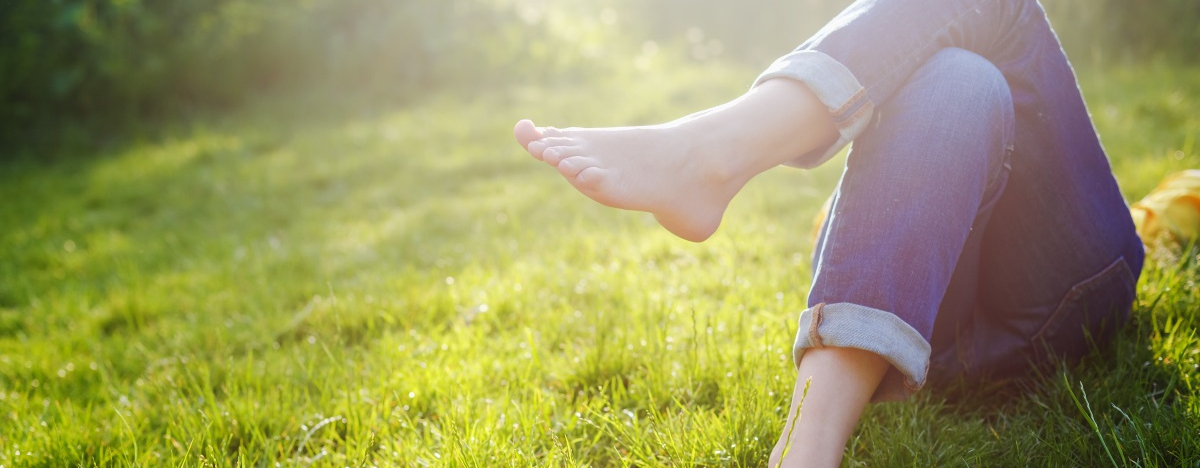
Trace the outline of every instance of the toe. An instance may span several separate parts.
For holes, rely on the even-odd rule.
[[[547,137],[531,142],[531,145],[539,145],[543,148],[549,148],[559,146],[570,146],[575,144],[574,140],[570,138],[560,137]]]
[[[540,140],[536,140],[529,143],[526,147],[527,152],[536,159],[543,160],[543,154],[547,147]]]
[[[582,149],[577,146],[557,146],[546,149],[542,154],[542,160],[556,167],[562,160],[573,157],[578,156],[582,154]]]
[[[514,129],[514,135],[521,146],[527,148],[530,142],[543,138],[544,135],[536,128],[532,121],[526,119],[518,122]]]
[[[556,167],[561,174],[568,178],[572,178],[576,177],[584,170],[590,167],[596,167],[597,163],[593,158],[582,156],[573,156],[561,160]]]
[[[544,160],[544,153],[550,149],[560,147],[573,145],[574,142],[570,139],[566,138],[544,138],[530,142],[527,148],[528,152],[536,158],[539,159]],[[557,159],[552,164],[557,164]]]
[[[566,135],[563,131],[555,127],[542,127],[537,129],[543,137],[560,137]]]
[[[582,169],[574,178],[569,179],[576,188],[582,191],[594,191],[599,189],[609,171],[598,167],[593,166]],[[601,200],[596,200],[602,203],[605,202]]]

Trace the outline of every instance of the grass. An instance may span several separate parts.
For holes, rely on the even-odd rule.
[[[349,105],[333,109],[277,101],[43,162],[0,162],[0,440],[0,466],[763,466],[784,422],[794,377],[789,350],[809,280],[810,222],[841,171],[835,162],[813,171],[777,170],[760,177],[736,201],[716,238],[699,246],[671,238],[644,215],[612,211],[589,202],[510,142],[510,125],[519,117],[584,125],[651,122],[712,105],[743,90],[754,70],[713,66],[614,77],[580,85],[435,94],[401,109]],[[1160,260],[1143,274],[1134,318],[1112,347],[1026,384],[1018,392],[977,389],[960,401],[927,391],[906,403],[871,406],[847,448],[845,466],[1200,466],[1200,322],[1199,259],[1194,253]],[[1126,196],[1136,200],[1169,171],[1200,166],[1200,68],[1157,65],[1084,71],[1083,85]]]

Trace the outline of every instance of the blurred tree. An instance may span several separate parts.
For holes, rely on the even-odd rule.
[[[550,75],[587,76],[591,71],[630,63],[638,48],[678,50],[695,60],[732,59],[759,66],[795,46],[846,5],[850,0],[652,0],[3,0],[0,11],[0,149],[28,138],[30,127],[52,128],[64,120],[116,122],[234,105],[264,92],[315,87],[371,93],[387,99],[418,95],[436,87],[475,86],[483,83]],[[1074,58],[1169,56],[1195,62],[1200,56],[1200,0],[1045,0],[1046,7]]]

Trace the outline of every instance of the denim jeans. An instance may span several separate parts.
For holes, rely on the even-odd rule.
[[[1128,316],[1145,255],[1065,55],[1037,0],[858,0],[795,51],[777,60],[756,80],[793,79],[806,84],[828,108],[841,134],[836,145],[797,157],[790,165],[813,168],[853,141],[844,172],[819,235],[813,258],[814,277],[806,310],[801,313],[794,354],[798,363],[806,348],[821,346],[853,347],[877,353],[893,364],[873,400],[899,399],[919,390],[930,377],[1015,376],[1052,357],[1077,357],[1087,352],[1091,343],[1103,343]]]

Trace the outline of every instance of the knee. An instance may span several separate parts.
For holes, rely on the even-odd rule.
[[[936,94],[936,100],[946,105],[941,106],[953,115],[945,116],[961,123],[975,122],[1003,128],[1011,126],[1013,104],[1009,86],[1002,72],[988,60],[978,54],[959,48],[946,48],[936,53],[916,73],[912,80],[927,80],[932,82],[926,89]]]
[[[977,174],[982,177],[980,187],[985,186],[1000,175],[1008,153],[1012,148],[1014,132],[1014,115],[1012,99],[1007,82],[999,69],[985,58],[963,49],[947,48],[936,53],[914,72],[892,99],[878,109],[872,135],[879,138],[870,138],[864,148],[899,154],[909,170],[953,178],[964,174]],[[898,145],[897,142],[910,142],[914,145]]]

